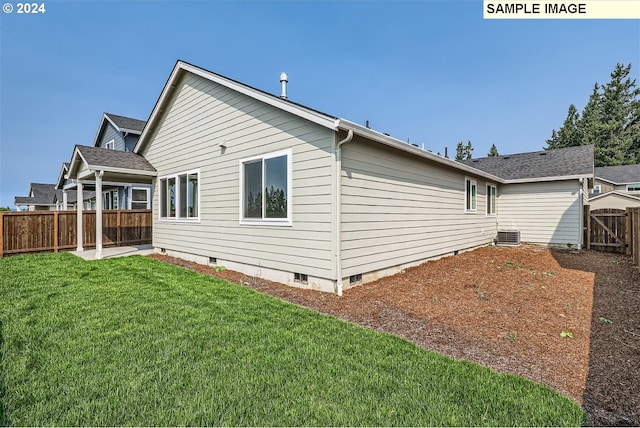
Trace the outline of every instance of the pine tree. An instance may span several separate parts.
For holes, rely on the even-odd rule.
[[[553,130],[551,139],[547,140],[547,149],[567,147],[578,145],[595,145],[595,166],[607,166],[640,163],[640,89],[636,85],[635,79],[630,79],[631,65],[624,66],[619,63],[611,74],[610,82],[602,86],[595,84],[591,96],[580,117],[575,107],[571,104],[566,120],[558,131]]]
[[[489,152],[488,153],[487,157],[492,157],[499,156],[499,153],[495,144],[492,144],[492,145]]]
[[[470,141],[468,141],[466,145],[461,142],[458,143],[456,149],[456,160],[464,160],[471,159],[472,157],[473,147]]]

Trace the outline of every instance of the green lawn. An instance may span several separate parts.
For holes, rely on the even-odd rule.
[[[396,336],[378,333],[265,296],[229,283],[146,258],[134,257],[87,262],[66,253],[0,258],[0,425],[40,426],[45,425],[83,426],[125,425],[310,426],[440,426],[445,425],[482,426],[578,426],[584,421],[580,407],[549,389],[514,376],[499,374],[471,363],[456,361],[424,350]]]

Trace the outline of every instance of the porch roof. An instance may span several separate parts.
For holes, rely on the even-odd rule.
[[[104,172],[104,179],[112,181],[123,181],[143,183],[150,183],[153,177],[157,175],[156,169],[142,156],[132,152],[119,151],[103,148],[75,145],[67,177],[69,179],[82,179],[87,178],[99,171]]]

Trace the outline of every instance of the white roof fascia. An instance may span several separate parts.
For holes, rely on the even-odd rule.
[[[617,191],[612,191],[600,194],[599,194],[590,198],[589,197],[589,201],[595,200],[606,196],[612,195],[616,195],[624,197],[630,199],[640,201],[640,196],[633,195],[624,193]]]
[[[576,174],[578,175],[558,176],[542,177],[518,179],[504,180],[504,184],[517,184],[522,183],[543,182],[556,181],[575,180],[583,178],[593,178],[593,176],[589,174]]]
[[[93,173],[97,171],[102,171],[107,172],[127,174],[132,174],[132,171],[135,171],[134,175],[149,176],[153,177],[157,175],[157,172],[153,171],[145,171],[133,169],[114,167],[108,167],[101,165],[87,165],[88,169]]]
[[[177,81],[181,76],[182,72],[188,72],[201,77],[262,102],[288,112],[335,131],[335,120],[334,118],[296,105],[281,99],[274,95],[268,95],[255,89],[228,79],[216,74],[178,60],[175,66],[141,135],[133,151],[135,154],[140,150],[146,139],[148,134],[154,132],[157,118],[164,110],[164,105],[166,100],[175,88]]]
[[[336,119],[336,128],[353,131],[356,134],[386,145],[435,162],[474,175],[483,177],[495,182],[504,184],[506,181],[501,178],[450,159],[437,155],[404,142],[371,129],[343,119]]]
[[[59,174],[58,179],[56,183],[56,189],[59,189],[59,184],[64,181],[65,178],[66,180],[66,175],[65,171],[66,169],[68,173],[68,169],[65,167],[65,163],[63,163]]]
[[[598,176],[595,176],[595,179],[599,181],[603,181],[610,184],[614,185],[618,185],[627,184],[625,183],[617,183],[613,181],[602,178]]]
[[[111,123],[113,124],[114,123],[110,121],[107,116],[106,113],[103,113],[102,118],[99,125],[96,135],[94,138],[93,147],[97,147],[98,139],[101,133],[105,120],[107,120]]]

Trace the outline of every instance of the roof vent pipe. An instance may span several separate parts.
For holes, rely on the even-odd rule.
[[[288,76],[286,72],[281,72],[280,75],[281,88],[281,93],[280,97],[284,99],[287,99],[286,88],[288,81]]]

